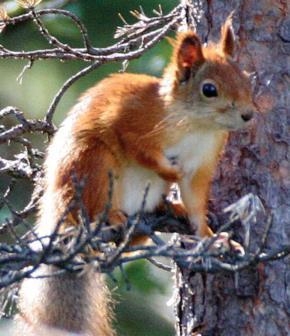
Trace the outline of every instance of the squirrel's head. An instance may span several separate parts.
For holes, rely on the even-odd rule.
[[[222,28],[220,41],[216,44],[210,44],[207,46],[202,46],[199,37],[193,32],[179,33],[177,39],[174,43],[174,50],[171,63],[165,71],[161,92],[166,98],[166,100],[174,113],[181,113],[182,117],[192,121],[198,125],[228,130],[241,128],[247,125],[252,118],[255,109],[253,104],[251,84],[248,77],[238,66],[233,59],[235,46],[235,41],[230,19],[228,19]]]

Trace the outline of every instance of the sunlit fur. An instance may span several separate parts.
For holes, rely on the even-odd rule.
[[[192,32],[183,33],[177,36],[171,61],[161,79],[145,75],[125,74],[112,75],[89,90],[84,95],[61,126],[49,147],[45,165],[46,176],[45,183],[45,192],[41,202],[38,223],[38,233],[46,235],[50,234],[74,195],[73,174],[80,180],[85,179],[86,183],[83,194],[83,201],[89,217],[93,221],[101,214],[108,202],[109,186],[109,171],[113,176],[114,187],[109,219],[112,225],[122,225],[126,220],[126,216],[135,214],[141,208],[145,188],[150,185],[144,211],[153,211],[159,204],[172,182],[178,182],[185,210],[179,207],[179,211],[188,214],[192,226],[202,236],[209,236],[213,234],[206,222],[206,213],[209,187],[211,178],[217,164],[229,130],[242,128],[248,123],[242,119],[243,114],[250,117],[253,109],[250,85],[249,81],[233,60],[234,39],[230,24],[227,22],[222,31],[220,43],[202,47],[198,37]],[[50,323],[51,327],[59,325],[57,316],[53,315],[56,304],[60,305],[57,311],[61,310],[61,305],[72,304],[65,297],[68,293],[64,291],[62,297],[56,303],[52,296],[44,298],[41,292],[42,302],[25,300],[27,296],[24,292],[29,287],[26,281],[21,293],[21,310],[25,320],[38,325]],[[103,336],[114,335],[109,326],[109,319],[106,304],[95,304],[106,300],[99,294],[92,292],[90,297],[77,296],[77,300],[86,300],[87,305],[97,305],[99,309],[87,325],[87,332],[93,336]],[[213,98],[206,98],[202,93],[202,84],[208,81],[217,86],[218,96]],[[73,210],[64,226],[78,225],[78,214]],[[66,328],[71,324],[83,324],[83,320],[71,321],[67,315]],[[92,324],[105,326],[105,330],[100,333],[93,328]],[[53,290],[53,285],[60,286],[52,281],[45,284],[52,287],[46,290],[48,294]],[[40,286],[33,289],[41,291]],[[46,317],[41,314],[45,311]],[[99,288],[104,286],[102,282]]]

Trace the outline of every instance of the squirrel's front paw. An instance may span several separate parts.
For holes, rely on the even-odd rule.
[[[182,178],[184,174],[180,167],[178,163],[178,157],[172,157],[168,158],[165,158],[162,168],[158,173],[160,177],[169,182],[177,182]]]
[[[183,172],[177,167],[171,167],[158,173],[159,176],[165,180],[169,182],[176,182],[180,180],[183,176]]]
[[[108,220],[110,224],[111,225],[116,227],[120,226],[124,226],[127,222],[128,218],[127,217],[124,213],[123,211],[116,209],[110,209],[108,215]]]
[[[244,256],[245,254],[244,248],[237,242],[233,240],[229,239],[229,234],[226,232],[221,232],[213,244],[212,249],[215,251],[222,251],[220,252],[232,251],[238,255],[240,256]]]

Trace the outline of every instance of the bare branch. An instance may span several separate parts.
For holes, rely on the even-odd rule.
[[[203,272],[214,273],[223,271],[230,272],[236,272],[253,265],[270,260],[276,260],[290,254],[290,245],[284,246],[267,253],[262,247],[258,254],[247,253],[242,257],[231,252],[207,248],[209,244],[213,245],[211,238],[201,243],[196,237],[191,241],[190,236],[184,237],[187,246],[191,244],[192,248],[183,249],[182,244],[177,244],[173,242],[166,243],[162,240],[156,239],[155,234],[156,227],[160,226],[160,220],[164,225],[167,231],[171,229],[169,223],[174,221],[178,223],[185,219],[153,215],[147,216],[128,218],[128,226],[129,230],[122,228],[109,229],[106,223],[99,225],[98,235],[94,230],[84,230],[84,227],[73,228],[66,232],[60,234],[59,229],[72,209],[80,209],[81,197],[77,196],[65,210],[52,235],[48,237],[34,237],[30,239],[22,240],[17,244],[0,244],[0,288],[10,285],[31,274],[41,264],[54,265],[61,269],[79,272],[89,263],[97,264],[97,269],[102,272],[110,272],[115,268],[131,261],[145,258],[165,269],[171,269],[156,262],[155,257],[165,257],[175,261],[180,267],[197,272]],[[154,243],[149,246],[136,246],[130,247],[128,243],[133,235],[148,235],[148,226],[150,231],[149,235]],[[98,254],[92,254],[87,246],[98,246]],[[31,248],[36,241],[41,242],[38,248]],[[225,227],[231,226],[234,222],[226,222]],[[125,253],[137,251],[139,252],[129,255]],[[91,223],[92,227],[96,227],[96,223]],[[118,242],[114,246],[111,242]],[[141,230],[146,227],[145,231]]]
[[[0,144],[6,143],[12,140],[16,139],[20,136],[28,132],[44,132],[50,135],[54,133],[55,129],[51,124],[45,121],[37,120],[30,120],[26,119],[21,111],[14,107],[7,107],[0,111],[0,119],[8,115],[14,115],[20,123],[13,127],[0,133]]]
[[[91,65],[83,69],[71,77],[66,81],[62,87],[58,92],[54,98],[50,106],[46,115],[46,122],[51,125],[53,115],[57,106],[67,89],[75,82],[82,77],[94,70],[102,64],[100,62],[96,62]]]

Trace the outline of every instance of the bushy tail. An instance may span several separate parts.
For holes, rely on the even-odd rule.
[[[66,273],[59,275],[52,275],[58,270],[51,266],[42,266],[33,277],[47,275],[50,277],[35,279],[25,279],[20,289],[19,308],[20,312],[17,318],[18,328],[17,336],[34,336],[38,335],[63,336],[73,335],[100,336],[114,336],[115,332],[111,328],[112,315],[110,309],[111,304],[110,295],[107,289],[103,276],[91,269],[81,274]],[[45,331],[49,331],[48,335]]]

